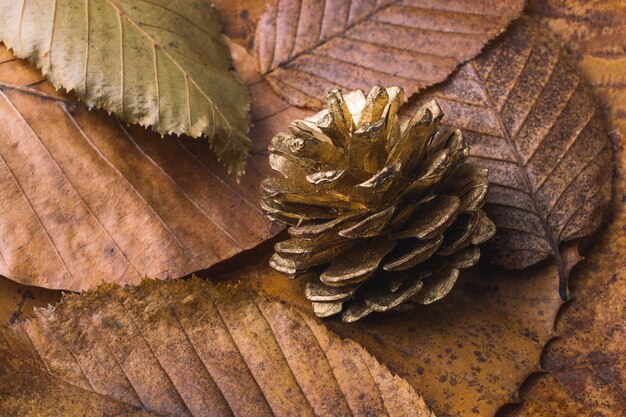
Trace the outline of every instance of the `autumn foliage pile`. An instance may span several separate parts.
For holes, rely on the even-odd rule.
[[[626,126],[626,6],[622,1],[548,0],[331,0],[325,1],[283,0],[96,0],[81,2],[0,0],[0,275],[0,404],[0,416],[98,415],[169,416],[375,415],[403,416],[614,416],[626,413],[624,358],[626,311],[624,269],[624,181],[621,166]]]

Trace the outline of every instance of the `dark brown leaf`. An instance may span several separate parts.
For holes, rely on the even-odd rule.
[[[208,267],[241,251],[252,247],[273,235],[278,229],[265,220],[258,206],[258,183],[269,171],[267,156],[258,150],[266,148],[270,138],[298,113],[280,99],[254,71],[251,56],[239,52],[234,54],[254,97],[255,141],[247,174],[238,185],[213,155],[206,143],[180,138],[159,139],[158,135],[137,126],[128,126],[101,112],[91,111],[74,101],[72,96],[59,93],[33,69],[2,48],[0,52],[0,173],[0,233],[3,239],[0,263],[0,274],[28,285],[75,290],[91,289],[103,280],[121,283],[138,283],[146,273],[156,278],[179,277]]]
[[[497,226],[496,236],[487,244],[490,250],[486,251],[494,262],[509,268],[525,268],[553,255],[564,279],[566,275],[559,253],[561,243],[590,235],[601,223],[609,205],[613,167],[613,152],[607,133],[591,92],[581,74],[551,34],[539,24],[525,17],[512,26],[507,34],[486,49],[480,57],[462,66],[450,80],[425,92],[413,106],[433,98],[437,99],[446,115],[444,122],[460,128],[468,141],[473,160],[489,169],[490,184],[486,210]]]
[[[255,51],[258,68],[275,90],[294,105],[316,108],[322,107],[324,93],[333,88],[369,90],[374,85],[398,85],[404,88],[408,96],[423,88],[444,80],[460,64],[476,56],[487,42],[502,31],[522,10],[525,0],[488,1],[480,0],[463,1],[351,0],[307,1],[303,0],[273,0],[258,24],[255,41]]]
[[[139,286],[123,288],[109,284],[81,296],[68,296],[58,307],[37,311],[34,319],[0,330],[4,337],[0,341],[0,415],[96,415],[127,414],[181,416],[366,416],[375,415],[433,417],[421,398],[405,380],[394,376],[355,342],[340,339],[307,314],[233,288],[217,287],[195,278],[188,281],[162,282],[146,280]]]
[[[616,186],[618,191],[614,204],[614,218],[583,263],[572,272],[571,280],[572,302],[564,306],[555,326],[558,337],[547,345],[542,356],[542,366],[547,373],[528,380],[521,392],[521,405],[502,412],[501,417],[543,416],[560,417],[578,416],[585,417],[605,417],[622,416],[626,411],[626,245],[626,179],[623,174],[626,163],[626,138],[622,138],[619,144],[619,168]]]
[[[564,46],[571,51],[591,85],[608,120],[611,131],[618,129],[624,134],[626,130],[626,61],[626,3],[622,0],[530,0],[527,11],[546,24],[564,41]]]

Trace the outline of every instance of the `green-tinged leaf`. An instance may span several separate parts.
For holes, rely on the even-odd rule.
[[[27,58],[39,67],[55,87],[73,91],[90,106],[101,108],[119,116],[128,122],[149,126],[161,134],[185,134],[193,137],[206,136],[218,156],[231,172],[242,174],[250,143],[247,133],[249,129],[249,96],[244,86],[230,68],[229,50],[221,37],[217,15],[208,2],[200,0],[98,0],[84,1],[62,0],[0,0],[0,38],[19,58]]]

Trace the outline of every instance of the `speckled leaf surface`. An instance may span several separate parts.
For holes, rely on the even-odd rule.
[[[610,417],[623,415],[626,411],[626,366],[626,246],[626,180],[624,176],[626,139],[622,136],[618,143],[618,172],[616,180],[616,194],[613,203],[613,214],[609,224],[602,233],[598,241],[587,255],[585,261],[573,270],[570,281],[572,301],[564,305],[555,324],[557,337],[545,347],[542,357],[543,373],[529,378],[521,388],[519,405],[508,407],[500,413],[498,417],[567,417],[571,416],[592,417]]]
[[[488,244],[488,253],[493,262],[509,268],[526,268],[550,256],[554,257],[557,266],[563,264],[559,254],[561,243],[590,235],[601,225],[609,206],[613,169],[613,151],[601,114],[586,80],[564,50],[546,28],[525,16],[511,27],[509,32],[491,45],[477,58],[461,67],[446,83],[428,90],[414,104],[436,98],[448,118],[443,121],[462,129],[470,145],[470,153],[475,162],[489,168],[490,189],[485,209],[497,227],[496,235]],[[566,275],[563,271],[561,293],[565,294]]]
[[[626,51],[626,2],[619,0],[531,0],[528,5],[527,12],[549,26],[560,38],[565,48],[571,52],[589,81],[609,123],[610,130],[619,129],[622,133],[626,132]]]
[[[483,263],[480,268],[465,271],[447,296],[438,302],[409,311],[371,315],[355,323],[346,324],[337,319],[327,319],[323,322],[340,335],[355,340],[394,372],[406,379],[422,396],[431,409],[439,416],[463,417],[472,415],[493,416],[502,405],[516,400],[519,387],[529,374],[540,370],[539,360],[544,344],[554,336],[553,326],[557,311],[562,303],[558,293],[559,273],[553,264],[537,266],[522,272],[501,271]],[[312,311],[311,305],[304,295],[306,284],[312,277],[306,277],[290,280],[266,265],[272,252],[269,244],[245,255],[245,262],[241,255],[223,264],[221,273],[215,270],[210,277],[225,282],[235,282],[264,292],[296,306]],[[569,268],[580,260],[574,246],[565,249],[562,253]]]
[[[113,413],[139,415],[188,416],[367,416],[374,415],[432,417],[422,399],[406,381],[393,375],[356,343],[341,339],[307,314],[233,288],[217,287],[197,279],[164,283],[147,280],[137,287],[103,286],[92,292],[67,297],[57,307],[37,311],[34,319],[0,330],[4,336],[0,343],[0,413],[11,415],[105,415]]]

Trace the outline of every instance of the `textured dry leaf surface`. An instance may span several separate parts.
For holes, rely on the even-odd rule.
[[[626,132],[626,5],[623,0],[530,0],[528,7],[528,12],[538,17],[559,35],[567,49],[572,51],[587,78],[594,88],[595,93],[609,121],[612,130],[619,129],[622,133]]]
[[[426,91],[415,104],[435,97],[446,115],[445,122],[461,129],[468,141],[473,160],[489,169],[490,186],[486,210],[497,226],[496,236],[487,244],[489,256],[496,263],[511,268],[528,267],[552,255],[566,279],[567,273],[559,254],[560,243],[589,235],[599,227],[609,206],[613,170],[612,147],[591,91],[579,71],[547,29],[528,18],[520,18],[503,37],[489,47],[476,59],[465,64],[446,83]]]
[[[259,70],[279,93],[294,105],[316,108],[323,106],[321,98],[328,89],[335,88],[368,90],[375,85],[398,85],[405,89],[407,97],[421,89],[442,81],[460,64],[477,55],[487,42],[505,29],[511,20],[521,14],[525,0],[488,1],[480,0],[425,1],[401,0],[338,0],[318,1],[296,0],[273,0],[258,24],[255,39],[255,53]]]
[[[270,172],[266,155],[256,154],[251,157],[247,173],[238,185],[215,158],[206,143],[184,138],[159,138],[157,134],[136,126],[130,127],[101,112],[88,110],[74,101],[73,97],[56,93],[50,84],[35,70],[2,48],[0,54],[0,199],[3,203],[0,212],[0,234],[2,238],[0,274],[25,284],[53,288],[80,290],[93,287],[103,280],[121,283],[137,283],[146,274],[156,278],[179,277],[208,267],[217,262],[256,245],[277,231],[263,216],[258,206],[258,182]],[[243,75],[248,79],[254,99],[255,135],[259,149],[266,148],[270,138],[298,113],[272,93],[268,85],[250,70]],[[250,55],[242,55],[242,66],[252,62]]]
[[[254,32],[258,21],[260,17],[266,9],[266,1],[252,0],[212,0],[211,3],[218,13],[223,31],[228,37],[236,41],[248,49],[252,50],[253,44]]]
[[[182,416],[314,416],[371,416],[375,415],[432,417],[422,399],[406,381],[393,375],[355,342],[340,339],[309,315],[275,302],[269,302],[235,288],[217,287],[195,278],[188,281],[161,282],[146,280],[138,287],[123,288],[109,284],[80,296],[68,296],[58,307],[37,311],[34,319],[1,330],[4,336],[0,342],[0,408],[3,415],[88,415],[140,412],[144,415]]]
[[[554,265],[545,263],[522,272],[502,272],[486,265],[461,275],[453,290],[441,301],[406,312],[393,312],[368,316],[356,323],[344,324],[336,319],[328,319],[324,322],[342,336],[354,339],[379,360],[408,381],[424,398],[426,402],[438,416],[492,416],[504,403],[516,401],[519,387],[529,374],[540,369],[539,360],[543,345],[554,335],[553,325],[561,300],[558,293],[558,271]],[[238,281],[243,285],[265,292],[304,309],[312,310],[309,301],[303,296],[307,279],[290,280],[266,265],[273,250],[270,243],[226,262],[210,276],[225,281]],[[564,250],[567,266],[573,265],[579,260],[575,246]],[[242,261],[247,265],[241,269]],[[240,270],[232,272],[238,265]]]
[[[626,138],[622,138],[619,151],[620,163],[616,186],[617,190],[614,202],[614,217],[584,262],[574,269],[571,279],[572,303],[565,304],[556,325],[558,337],[547,345],[542,358],[542,365],[548,373],[529,380],[522,389],[521,395],[522,405],[503,412],[502,416],[520,417],[525,416],[539,417],[548,416],[555,417],[578,416],[610,417],[626,415],[626,194],[626,179],[624,175]]]
[[[34,308],[39,307],[44,307],[49,304],[53,304],[60,300],[61,296],[61,292],[42,288],[22,285],[5,277],[0,276],[0,325],[6,325],[31,316]]]
[[[185,134],[193,137],[206,136],[218,156],[232,173],[242,174],[250,142],[247,136],[249,125],[249,95],[243,84],[230,69],[229,50],[221,38],[217,13],[203,0],[183,1],[97,0],[82,2],[59,2],[55,0],[15,1],[0,2],[0,40],[20,58],[27,58],[41,69],[55,87],[75,92],[79,98],[91,107],[101,108],[120,116],[126,121],[152,127],[161,134]]]

